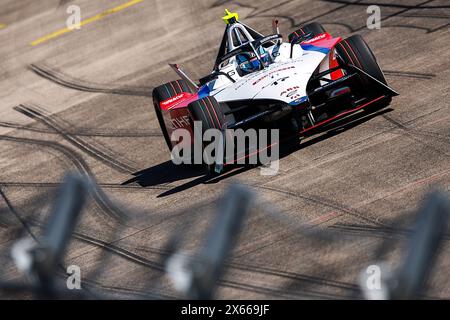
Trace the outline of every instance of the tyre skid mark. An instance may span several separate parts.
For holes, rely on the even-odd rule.
[[[121,95],[138,96],[147,97],[152,97],[152,88],[146,88],[122,87],[110,85],[105,85],[93,83],[74,78],[68,75],[62,73],[42,64],[32,64],[28,67],[38,75],[43,78],[50,81],[65,87],[68,88],[80,91],[98,93],[103,93]]]
[[[399,239],[404,239],[410,237],[414,234],[414,229],[396,228],[388,228],[390,229],[381,228],[365,225],[359,225],[341,224],[337,223],[337,224],[330,226],[330,228],[339,232],[346,232],[354,236],[371,237],[378,237],[384,239],[388,238],[387,237]],[[448,241],[450,240],[450,234],[443,234],[443,240]]]
[[[309,170],[315,167],[324,163],[317,163],[318,160],[325,159],[325,163],[331,161],[327,159],[331,156],[338,156],[350,150],[357,145],[361,145],[365,142],[371,140],[384,134],[393,132],[399,128],[397,124],[396,127],[390,128],[375,126],[375,128],[381,130],[372,135],[352,143],[346,146],[338,148],[338,151],[333,151],[319,156],[310,161],[315,165],[308,167],[302,167],[303,170]],[[425,135],[435,138],[443,140],[450,140],[449,136],[444,135],[420,129],[412,128],[408,128],[408,130],[415,132],[418,134]],[[406,126],[415,123],[416,121],[436,112],[440,111],[442,109],[438,109],[416,117],[416,118],[410,120],[406,123],[402,124],[402,126]],[[283,173],[285,175],[290,172],[297,169],[297,166],[288,170]]]
[[[90,128],[77,128],[73,129],[67,129],[66,132],[71,135],[76,136],[94,137],[117,138],[139,138],[156,137],[160,137],[163,135],[157,130],[125,130],[106,128],[102,129]],[[59,134],[57,131],[49,129],[50,130],[45,129],[37,128],[27,125],[9,122],[0,122],[0,127],[15,129],[39,133],[48,134]]]
[[[152,292],[134,289],[108,285],[104,285],[95,281],[88,279],[83,278],[83,284],[90,287],[94,290],[100,290],[110,292],[114,294],[119,294],[126,295],[132,298],[136,299],[136,297],[140,297],[148,299],[165,300],[172,300],[179,299],[179,297],[160,292],[156,293],[153,290]]]
[[[428,4],[435,1],[436,0],[427,0],[418,4],[404,7],[405,8],[399,8],[400,10],[394,13],[381,18],[381,21],[385,21],[390,19],[401,15],[412,10],[419,10],[428,9],[431,7],[424,7],[424,5]],[[360,31],[366,28],[367,26],[365,25],[360,27],[353,31]],[[326,0],[329,1],[337,1],[335,0]],[[430,32],[431,31],[427,32],[430,33]]]
[[[74,165],[79,172],[81,174],[93,181],[93,185],[92,192],[97,204],[101,207],[107,216],[117,221],[122,223],[126,220],[127,214],[123,211],[113,205],[109,199],[97,185],[96,187],[95,178],[87,164],[81,156],[74,151],[60,144],[53,142],[33,139],[12,137],[12,136],[1,135],[0,140],[45,147],[59,152],[68,158]]]
[[[407,78],[411,78],[427,80],[431,80],[435,78],[436,78],[436,74],[424,73],[414,72],[410,72],[391,70],[385,70],[383,71],[386,76],[394,76]]]
[[[380,222],[379,218],[373,218],[365,216],[356,209],[358,209],[384,199],[391,195],[407,191],[421,185],[430,183],[446,175],[450,174],[450,170],[446,170],[444,171],[423,179],[418,180],[394,191],[395,192],[390,192],[380,197],[359,203],[351,207],[345,207],[337,204],[333,204],[323,200],[314,198],[310,196],[305,196],[299,193],[292,192],[292,191],[279,188],[256,185],[250,185],[250,186],[279,193],[284,195],[288,195],[325,206],[334,207],[336,210],[323,214],[318,217],[308,221],[302,226],[310,226],[314,228],[329,222],[345,215],[350,215],[364,221],[393,232],[397,232],[397,229],[384,222]],[[267,244],[258,247],[251,251],[245,252],[239,256],[242,257],[256,251],[269,247],[293,237],[293,235],[284,235],[276,241],[271,241]],[[282,234],[282,231],[271,233],[272,236],[277,233]],[[292,226],[299,223],[297,222],[293,222],[289,224]]]
[[[165,266],[160,263],[155,263],[145,258],[135,254],[127,250],[121,248],[93,238],[76,233],[74,236],[77,239],[101,248],[119,256],[131,262],[135,263],[144,267],[149,268],[155,270],[159,272],[165,272]],[[277,294],[281,296],[290,296],[284,292],[274,289],[262,288],[257,286],[253,286],[248,284],[238,284],[230,281],[224,280],[219,280],[217,285],[221,286],[234,288],[238,288],[242,290],[267,294]]]
[[[80,138],[69,133],[64,127],[64,125],[60,124],[56,119],[44,114],[34,106],[26,105],[20,105],[13,108],[15,110],[25,115],[42,123],[58,133],[66,140],[73,145],[87,154],[112,168],[120,172],[128,174],[138,171],[137,169],[116,159],[114,155],[111,156],[100,150],[96,147]]]
[[[435,152],[450,158],[450,154],[448,154],[442,150],[438,149],[429,143],[419,138],[420,136],[424,136],[431,137],[448,141],[450,140],[449,138],[438,134],[432,134],[428,132],[418,129],[414,129],[410,128],[404,124],[389,116],[383,114],[383,118],[387,121],[392,124],[397,128],[403,131],[407,137],[411,139],[420,143],[426,147],[434,151]]]
[[[337,210],[324,214],[308,222],[307,225],[318,226],[327,223],[344,215],[349,215],[354,216],[367,222],[368,221],[376,225],[390,229],[392,229],[388,224],[380,222],[380,219],[374,219],[363,216],[362,214],[354,210],[366,205],[369,205],[377,201],[379,201],[393,194],[393,193],[386,194],[385,196],[374,199],[356,205],[349,208],[340,205],[327,202],[320,199],[316,199],[309,196],[305,196],[290,190],[286,190],[281,188],[269,187],[262,185],[250,185],[253,187],[267,190],[300,198],[304,200],[323,205],[336,208]],[[428,184],[450,173],[450,170],[447,170],[423,179],[418,180],[399,189],[393,192],[396,193],[403,192],[423,184]],[[381,133],[396,130],[391,128]],[[448,139],[448,137],[443,137],[439,136],[438,138]],[[359,140],[358,144],[362,142]],[[367,139],[373,138],[372,136]]]
[[[159,263],[149,260],[130,251],[110,243],[75,232],[74,235],[75,238],[84,242],[95,246],[111,252],[120,256],[128,260],[140,265],[160,272],[164,272],[165,268],[163,264]]]
[[[291,272],[285,272],[264,267],[257,267],[239,263],[232,262],[226,264],[226,268],[247,272],[264,274],[265,275],[274,276],[298,282],[306,282],[335,288],[348,290],[354,293],[358,291],[356,285],[331,280],[301,275]],[[132,252],[110,243],[85,235],[78,233],[74,233],[74,237],[79,240],[108,251],[124,258],[141,266],[161,272],[165,272],[165,267],[163,263],[156,263]],[[308,296],[307,294],[299,294],[295,292],[289,293],[284,292],[277,289],[267,288],[245,284],[245,285],[221,279],[218,284],[225,287],[238,288],[242,290],[254,292],[276,294],[279,296],[297,297]],[[163,260],[169,257],[172,252],[166,250],[156,249],[146,250],[149,252],[161,256]],[[320,293],[320,295],[325,296],[329,298],[331,296]]]
[[[72,232],[72,238],[76,239],[94,246],[105,250],[105,251],[113,254],[144,267],[154,269],[158,269],[158,264],[151,261],[143,257],[136,255],[130,251],[124,249],[107,243],[107,242],[76,232]],[[109,286],[105,286],[94,281],[84,278],[83,283],[91,287],[91,289],[104,289],[115,293],[122,292],[126,292],[129,294],[135,294],[140,296],[149,297],[156,299],[175,299],[176,297],[168,295],[165,293],[152,291],[152,293],[133,289]],[[34,226],[44,229],[46,224],[35,219],[31,219],[30,222]],[[68,268],[63,267],[59,270],[63,272],[58,275],[66,281],[67,275],[64,271]],[[94,296],[95,299],[101,299],[101,296]],[[99,269],[93,273],[99,275]],[[69,258],[69,260],[79,258],[80,256],[73,258]],[[92,295],[92,294],[90,290],[86,292]],[[90,277],[97,278],[91,274],[90,274]]]
[[[18,221],[23,228],[34,240],[38,240],[34,234],[31,230],[27,223],[19,214],[15,209],[4,192],[0,185],[0,195],[4,200],[8,209]],[[5,228],[11,226],[7,223],[5,223]]]
[[[169,190],[169,187],[161,186],[151,186],[143,188],[139,186],[130,185],[124,186],[120,184],[106,183],[98,183],[98,187],[105,189],[133,191],[140,192],[144,192],[147,190]],[[0,182],[0,186],[8,187],[25,188],[57,188],[62,185],[59,183],[38,182],[34,183],[11,182]]]
[[[7,199],[0,185],[0,195],[3,199],[8,210],[15,216],[15,211],[12,210],[14,210],[9,202],[8,197]],[[7,228],[11,226],[12,225],[7,219],[2,216],[0,216],[0,228]]]
[[[352,207],[348,207],[341,204],[335,203],[327,199],[323,199],[321,198],[282,188],[268,186],[266,185],[248,184],[253,188],[265,190],[293,197],[325,207],[335,209],[338,213],[334,211],[321,216],[324,216],[347,215],[355,217],[360,220],[374,224],[379,226],[388,227],[388,224],[380,221],[380,219],[371,218],[366,216]],[[323,221],[317,221],[317,218],[305,223],[309,226],[317,226],[323,223]]]
[[[376,3],[363,2],[362,0],[353,1],[339,0],[324,0],[331,4],[340,4],[340,6],[306,20],[297,23],[295,18],[289,16],[284,18],[290,22],[292,29],[317,20],[326,16],[337,12],[348,7],[355,6],[367,6],[374,4],[398,9],[398,11],[381,18],[381,22],[399,16],[412,10],[443,9],[448,9],[450,6],[423,6],[436,0],[428,0],[415,5],[404,5]],[[366,25],[354,28],[346,24],[337,22],[330,22],[328,18],[323,24],[341,25],[348,29],[352,33],[366,29]],[[425,29],[428,33],[432,33],[448,27],[449,24],[434,29],[424,28],[416,26],[409,26],[410,28]],[[255,12],[248,17],[264,17]],[[278,16],[272,15],[263,15],[266,17],[278,18]],[[403,26],[397,26],[393,25],[389,27],[405,27]]]
[[[324,0],[324,1],[332,3],[344,4],[351,5],[356,6],[354,5],[365,6],[376,5],[382,7],[394,8],[411,10],[418,9],[450,9],[449,5],[444,6],[440,5],[436,6],[423,6],[423,4],[427,4],[436,0],[429,0],[417,5],[407,5],[392,3],[382,3],[378,1],[377,2],[371,1],[372,2],[367,2],[343,0]]]
[[[405,192],[425,184],[429,184],[445,176],[450,174],[450,169],[448,169],[443,171],[422,179],[414,181],[391,192],[387,192],[380,196],[361,202],[350,207],[346,207],[344,206],[308,196],[288,190],[280,188],[257,185],[251,185],[252,187],[275,192],[286,195],[289,195],[303,200],[338,209],[324,214],[305,223],[309,225],[317,227],[322,224],[327,223],[343,215],[349,215],[381,227],[391,229],[388,223],[382,222],[378,219],[372,218],[365,216],[356,209],[370,205],[378,201],[380,201],[392,195]]]

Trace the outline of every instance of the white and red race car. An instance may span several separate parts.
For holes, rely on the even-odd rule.
[[[203,130],[214,129],[222,130],[263,126],[290,130],[300,136],[309,135],[338,119],[363,109],[374,108],[378,110],[390,104],[392,97],[399,94],[389,87],[373,53],[361,36],[355,35],[346,39],[330,36],[319,23],[310,23],[289,35],[289,41],[285,42],[279,31],[277,20],[273,22],[274,35],[265,36],[239,21],[238,15],[227,10],[226,29],[212,73],[196,82],[192,80],[176,65],[171,65],[181,79],[156,87],[153,92],[154,107],[163,133],[170,151],[176,145],[176,141],[170,141],[173,131],[181,128],[189,130],[194,136],[193,121],[202,121]]]

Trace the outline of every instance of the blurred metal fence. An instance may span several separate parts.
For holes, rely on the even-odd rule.
[[[443,238],[447,229],[449,214],[450,216],[450,200],[447,196],[437,191],[430,194],[427,198],[419,212],[418,217],[413,232],[410,237],[404,256],[398,269],[393,272],[385,269],[384,271],[385,275],[381,288],[370,291],[363,281],[362,288],[367,298],[387,299],[402,300],[419,298],[424,288],[426,282],[433,268]]]
[[[4,286],[9,290],[15,291],[28,289],[39,297],[46,298],[57,298],[60,293],[56,287],[54,281],[59,265],[63,258],[85,203],[89,190],[89,181],[76,175],[68,175],[65,179],[60,189],[51,214],[41,238],[37,239],[37,243],[34,239],[25,238],[17,242],[12,249],[12,256],[18,268],[29,279],[29,286],[16,284],[8,284]]]
[[[247,218],[256,210],[281,221],[299,234],[306,235],[313,234],[326,242],[331,242],[343,235],[327,230],[312,230],[311,226],[295,222],[274,207],[260,201],[249,188],[236,184],[231,186],[224,197],[217,203],[214,221],[209,227],[199,246],[189,253],[179,246],[178,241],[181,235],[176,233],[165,250],[164,269],[173,286],[179,292],[179,297],[191,299],[213,299],[221,278],[225,275],[229,261]],[[30,292],[39,298],[63,298],[74,293],[56,286],[55,281],[68,246],[72,238],[88,196],[96,186],[86,178],[68,174],[61,187],[42,236],[38,240],[24,239],[18,241],[12,249],[12,256],[18,269],[23,273],[27,281],[19,283],[0,283],[0,291],[9,292]],[[364,277],[361,283],[361,291],[367,299],[412,299],[420,296],[439,252],[440,245],[446,231],[450,212],[450,201],[447,195],[436,191],[428,196],[419,212],[414,230],[410,232],[408,245],[399,267],[396,271],[383,270],[382,286],[373,290],[368,288]],[[103,295],[93,295],[83,290],[76,294],[76,298],[107,298]],[[150,290],[147,297],[152,297]],[[149,289],[155,284],[149,284]]]

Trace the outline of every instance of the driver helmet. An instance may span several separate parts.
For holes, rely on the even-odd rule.
[[[240,69],[246,74],[256,71],[261,70],[261,64],[254,52],[246,52],[238,55],[236,57],[237,62]],[[268,66],[270,62],[270,54],[266,49],[261,46],[258,50],[259,55],[264,66]]]

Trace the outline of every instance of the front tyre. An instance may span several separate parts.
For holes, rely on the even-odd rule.
[[[184,92],[187,93],[191,93],[190,88],[184,80],[177,80],[162,85],[157,87],[153,91],[153,100],[155,112],[165,140],[170,152],[173,148],[173,147],[163,114],[161,107],[161,102],[165,101],[178,95]]]
[[[355,35],[341,41],[341,42],[336,45],[336,51],[343,62],[347,65],[351,64],[359,68],[373,77],[382,83],[387,85],[386,79],[372,51],[368,45],[360,35]],[[378,86],[374,84],[372,80],[364,76],[360,76],[360,89],[365,96],[374,97],[382,93]],[[391,102],[392,98],[387,98],[385,105],[387,105]]]
[[[194,129],[194,140],[203,141],[203,136],[206,131],[212,129],[218,130],[221,132],[226,129],[228,125],[233,124],[235,121],[233,114],[225,114],[229,109],[226,104],[221,104],[213,97],[207,97],[194,102],[193,102],[188,106],[191,122],[199,121],[202,125],[202,132],[197,132]],[[208,159],[209,165],[205,162],[208,173],[214,174],[216,166],[216,159]],[[203,143],[203,149],[207,146]]]
[[[319,23],[315,22],[308,24],[297,30],[289,35],[289,42],[291,43],[295,40],[302,36],[309,34],[312,34],[313,37],[322,34],[326,32],[325,28]]]

